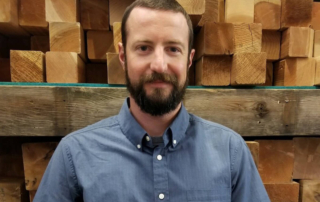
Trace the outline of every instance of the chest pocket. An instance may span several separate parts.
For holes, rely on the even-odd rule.
[[[218,186],[210,190],[188,190],[187,193],[187,198],[188,202],[229,202],[231,201],[231,197],[230,188],[228,187],[218,187]]]

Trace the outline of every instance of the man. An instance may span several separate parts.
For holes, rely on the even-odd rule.
[[[131,95],[124,103],[118,115],[101,121],[64,137],[57,148],[48,166],[34,200],[36,202],[64,202],[75,201],[98,202],[106,201],[115,202],[141,202],[160,201],[183,202],[189,201],[250,202],[270,202],[268,196],[252,159],[251,154],[242,137],[226,127],[207,121],[188,113],[181,102],[183,98],[188,81],[188,70],[191,65],[195,50],[192,49],[193,34],[191,21],[182,7],[176,2],[172,0],[136,0],[125,12],[122,23],[122,41],[119,45],[119,58],[126,73],[127,88]]]

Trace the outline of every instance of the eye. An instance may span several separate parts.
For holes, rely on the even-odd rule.
[[[170,47],[169,50],[170,52],[175,53],[181,52],[180,49],[179,49],[175,47]]]
[[[144,52],[148,50],[148,46],[140,46],[138,49]]]

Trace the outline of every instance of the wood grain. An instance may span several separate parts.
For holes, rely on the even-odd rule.
[[[315,79],[315,85],[320,85],[320,56],[316,58],[315,59],[316,66]]]
[[[260,86],[273,86],[273,70],[274,66],[272,62],[267,62],[267,66],[266,64],[267,69],[266,72],[267,70],[266,75],[266,80],[265,84],[261,84]]]
[[[57,142],[47,142],[45,143],[26,143],[22,145],[23,162],[24,166],[26,189],[32,191],[33,191],[37,190],[42,178],[48,164],[54,152],[54,151],[58,144]]]
[[[121,22],[122,20],[123,14],[125,10],[130,4],[134,2],[134,0],[120,0],[122,1],[116,0],[109,0],[109,24],[112,30],[115,22]]]
[[[84,30],[109,30],[109,0],[82,0],[80,1],[81,15],[81,24]]]
[[[49,36],[32,36],[31,39],[31,50],[42,51],[44,53],[45,53],[49,51],[50,51],[50,43]]]
[[[37,191],[29,191],[30,202],[33,202],[36,192]]]
[[[280,56],[280,52],[281,36],[281,32],[277,31],[262,30],[262,44],[261,51],[267,53],[267,60],[270,61],[274,61],[279,60]]]
[[[70,52],[74,52],[78,53],[81,58],[85,61],[86,61],[85,47],[84,34],[81,25],[77,22],[73,23],[69,22],[51,22],[49,23],[50,45],[50,51]]]
[[[316,57],[319,57],[320,55],[320,30],[316,30],[315,32],[314,39],[314,55],[312,56]]]
[[[299,202],[299,183],[295,182],[290,182],[292,183],[264,183],[266,190],[270,199],[270,201],[275,202]]]
[[[259,161],[259,143],[255,141],[246,141],[246,143],[251,153],[256,166],[258,169]]]
[[[315,202],[320,201],[320,197],[319,193],[320,187],[320,180],[301,180],[299,181],[300,185],[300,201],[303,202]]]
[[[205,8],[206,2],[205,0],[177,0],[177,1],[185,10],[188,14],[192,22],[194,28],[197,27],[202,17],[205,12]]]
[[[3,202],[28,202],[28,194],[25,188],[24,181],[24,179],[22,178],[1,178],[0,181],[0,201]]]
[[[203,56],[196,64],[196,85],[211,86],[226,86],[230,85],[230,80],[232,61],[232,57],[230,56]]]
[[[205,3],[205,11],[201,18],[199,24],[198,22],[198,26],[202,27],[205,23],[210,22],[210,23],[215,22],[224,22],[224,0],[223,0],[223,4],[222,1],[220,0],[206,0]],[[219,16],[222,16],[221,12],[223,11],[223,19]],[[223,8],[222,6],[223,5]]]
[[[254,21],[254,0],[225,0],[225,22],[236,23],[253,23]]]
[[[292,180],[292,176],[294,160],[293,140],[256,140],[259,144],[259,165],[258,169],[262,180],[265,183],[290,183]]]
[[[295,138],[293,139],[294,145],[294,162],[293,179],[315,180],[320,180],[320,169],[319,171],[320,163],[320,157],[319,153],[320,143],[320,138],[314,138],[308,137],[310,138]]]
[[[312,17],[312,10],[313,0],[281,0],[281,9],[282,7],[281,14],[281,27],[282,29],[287,28],[292,26],[301,27],[309,27],[311,23]]]
[[[121,22],[115,22],[113,25],[113,34],[114,46],[116,53],[119,53],[119,49],[118,44],[120,42],[122,42],[121,26]]]
[[[254,8],[254,22],[257,23],[261,23],[262,25],[262,29],[265,30],[279,30],[280,28],[281,7],[281,0],[255,0],[254,3],[255,3]]]
[[[234,31],[233,24],[229,23],[205,23],[203,27],[201,29],[195,40],[195,44],[196,54],[194,59],[196,60],[205,55],[205,56],[220,55],[232,55],[234,52]]]
[[[320,2],[313,2],[313,7],[312,16],[311,27],[315,30],[320,30]]]
[[[234,26],[234,52],[235,54],[240,53],[259,53],[261,52],[262,42],[262,28],[261,24],[257,23],[245,24],[247,23],[235,23]]]
[[[88,59],[93,62],[107,63],[106,62],[106,54],[110,48],[110,46],[114,46],[113,33],[114,32],[108,31],[88,31],[87,34],[87,49]]]
[[[107,84],[108,82],[108,75],[107,64],[96,64],[92,63],[90,64],[86,64],[86,82],[89,83],[96,83]]]
[[[46,20],[48,22],[79,22],[79,0],[45,0]]]
[[[274,73],[274,85],[277,86],[313,86],[314,84],[315,72],[315,59],[313,58],[287,58],[287,59],[277,62],[275,66]]]
[[[108,83],[111,84],[124,84],[126,83],[125,78],[125,72],[119,60],[119,54],[115,53],[107,53],[107,59],[108,77]]]
[[[46,72],[47,82],[50,83],[85,83],[86,80],[85,75],[85,64],[81,58],[76,54],[78,53],[70,52],[47,52],[46,55]]]
[[[45,76],[45,67],[44,54],[40,51],[17,51],[14,50],[10,51],[10,63],[11,81],[14,82],[44,82],[46,81]]]
[[[233,55],[233,58],[231,72],[231,85],[247,85],[264,84],[266,81],[266,60],[267,54],[265,53],[241,53]]]
[[[6,82],[10,82],[11,81],[10,64],[10,59],[6,58],[0,58],[0,81]]]

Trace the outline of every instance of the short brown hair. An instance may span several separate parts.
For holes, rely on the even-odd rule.
[[[175,0],[137,0],[134,2],[129,6],[127,8],[124,13],[122,20],[121,28],[122,40],[124,50],[126,50],[127,39],[126,24],[128,18],[132,10],[136,7],[150,8],[151,9],[157,10],[172,11],[178,13],[182,13],[186,19],[188,25],[189,31],[189,47],[188,45],[189,50],[189,54],[190,54],[193,44],[193,31],[192,22],[189,16],[183,7]]]

